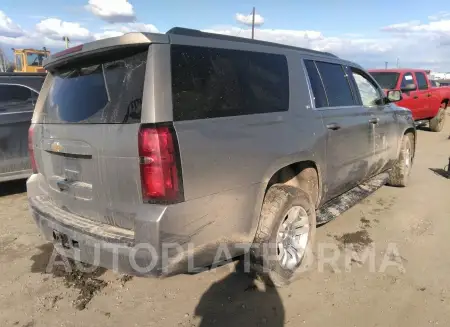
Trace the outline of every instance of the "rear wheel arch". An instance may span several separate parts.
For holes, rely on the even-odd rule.
[[[286,160],[282,163],[275,166],[270,167],[263,176],[263,183],[261,183],[253,208],[252,220],[249,232],[249,236],[253,239],[260,228],[260,223],[261,213],[265,198],[268,191],[271,186],[277,184],[283,184],[281,176],[289,176],[285,171],[296,171],[298,174],[291,174],[292,178],[296,176],[307,168],[313,168],[315,172],[317,183],[317,195],[314,197],[318,198],[314,204],[316,209],[321,202],[323,190],[323,180],[322,178],[323,174],[320,166],[314,161],[306,159],[306,160],[294,160]],[[301,187],[301,184],[290,183],[290,185],[296,185],[297,188]],[[304,180],[304,175],[300,175],[300,180]]]
[[[299,188],[309,193],[315,206],[317,207],[321,200],[322,190],[322,185],[321,170],[315,162],[310,160],[294,162],[280,168],[272,175],[267,184],[264,194],[266,194],[270,187],[275,184],[283,184]]]
[[[442,98],[441,104],[441,108],[447,109],[445,108],[447,108],[449,103],[449,99],[448,98],[444,98],[443,100]],[[444,103],[444,107],[443,105]]]

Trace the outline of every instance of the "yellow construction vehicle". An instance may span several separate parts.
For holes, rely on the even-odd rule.
[[[50,52],[44,47],[43,50],[29,49],[12,49],[14,53],[15,67],[14,72],[32,73],[45,72],[45,70],[43,67],[43,61],[50,56]]]

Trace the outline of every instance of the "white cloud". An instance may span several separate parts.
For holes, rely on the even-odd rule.
[[[126,0],[90,0],[86,6],[87,11],[88,10],[98,17],[105,21],[109,23],[114,23],[133,22],[136,18],[133,6]]]
[[[114,30],[105,30],[105,31],[97,33],[94,33],[94,39],[97,40],[114,37],[120,36],[124,34],[122,32]]]
[[[91,31],[78,22],[67,22],[57,18],[33,17],[43,19],[31,29],[27,30],[23,30],[0,10],[0,48],[7,49],[12,47],[19,48],[34,48],[38,49],[45,47],[53,53],[62,50],[65,46],[65,42],[62,40],[63,36],[68,36],[70,40],[70,46],[75,46],[81,43],[84,43],[99,39],[118,36],[131,32],[149,32],[156,33],[158,30],[155,25],[135,22],[118,24],[110,24],[103,27],[96,31]],[[12,52],[5,51],[8,57],[12,58]]]
[[[366,32],[349,33],[332,36],[317,30],[273,29],[257,28],[254,36],[258,39],[335,53],[341,57],[358,63],[367,68],[383,68],[386,60],[392,68],[399,57],[401,67],[407,67],[431,69],[442,71],[450,71],[450,14],[442,12],[430,17],[427,22],[412,21],[389,25],[378,31],[371,31],[372,35],[368,37]],[[56,18],[46,18],[36,25],[34,29],[24,31],[0,10],[0,47],[26,47],[41,48],[45,46],[53,51],[58,51],[64,48],[63,35],[67,35],[71,40],[71,46],[84,42],[122,35],[126,33],[135,31],[146,32],[158,32],[157,28],[151,24],[128,22],[116,23],[121,20],[111,19],[112,23],[95,30],[89,30],[78,22],[66,22]],[[251,31],[249,27],[240,28],[235,26],[214,26],[204,31],[244,37],[251,37]],[[103,11],[100,17],[119,17],[116,5],[112,5]],[[126,1],[115,1],[110,4],[119,3],[128,7],[128,18],[134,15],[133,7]],[[110,3],[108,1],[90,0],[89,5]],[[242,15],[242,22],[248,25],[248,16]],[[261,16],[256,23],[260,25],[264,20]],[[127,16],[126,10],[122,10],[122,17]]]
[[[252,25],[252,22],[253,18],[251,14],[250,15],[246,15],[239,13],[238,12],[235,16],[236,21],[246,25]],[[261,15],[257,14],[255,14],[255,26],[260,26],[264,23],[264,19]]]
[[[122,33],[137,32],[158,33],[159,31],[153,24],[135,23],[130,23],[126,24],[118,25],[113,25],[107,26],[102,29],[107,30],[116,30],[122,32]]]
[[[89,30],[83,27],[79,23],[71,22],[66,22],[59,19],[53,18],[49,18],[39,22],[36,26],[36,31],[41,34],[51,39],[57,40],[61,40],[63,36],[67,36],[71,41],[87,41],[92,39],[92,36]]]
[[[344,58],[358,63],[367,68],[383,68],[386,60],[392,68],[399,57],[401,67],[407,67],[443,70],[450,70],[450,62],[449,49],[441,46],[443,38],[436,32],[420,33],[412,35],[396,32],[400,29],[406,28],[400,24],[396,24],[396,30],[383,28],[386,32],[376,37],[365,37],[359,34],[353,35],[329,36],[319,31],[305,30],[256,29],[254,38],[263,40],[330,52]],[[243,37],[251,37],[251,29],[242,29],[230,26],[228,27],[222,26],[205,30],[206,32],[210,32]],[[417,26],[421,23],[409,22],[407,26]],[[445,30],[433,27],[429,30]],[[447,41],[450,43],[450,36]]]
[[[391,32],[406,33],[419,33],[417,32],[426,33],[450,33],[450,19],[443,19],[435,21],[431,21],[427,23],[422,23],[419,21],[412,21],[404,23],[394,24],[387,26],[382,29],[385,31]]]
[[[434,15],[428,16],[428,19],[431,21],[439,20],[450,17],[450,12],[446,11],[441,11]]]
[[[0,10],[0,36],[7,37],[18,37],[23,35],[24,33],[21,27],[17,24],[12,21],[12,19],[7,16],[4,12]]]
[[[444,12],[440,12],[439,14],[429,17],[429,21],[424,23],[419,21],[412,21],[404,23],[394,24],[387,26],[382,29],[386,34],[387,39],[394,37],[398,37],[398,43],[394,46],[404,59],[404,63],[412,63],[408,66],[418,65],[422,68],[437,69],[446,71],[450,70],[450,58],[449,54],[450,50],[450,13]]]
[[[137,23],[130,23],[118,25],[116,24],[103,27],[103,32],[93,34],[95,39],[101,39],[111,37],[120,36],[126,33],[135,32],[159,33],[159,30],[155,26],[151,24]]]
[[[0,46],[4,46],[7,50],[9,47],[26,48],[30,48],[41,49],[44,47],[51,49],[57,49],[59,50],[64,48],[64,42],[45,37],[40,34],[36,33],[33,33],[18,37],[12,37],[0,36]]]
[[[373,51],[383,53],[389,49],[391,45],[383,44],[375,39],[370,39],[345,37],[327,37],[319,31],[307,30],[264,29],[256,29],[254,38],[262,40],[279,43],[308,48],[321,51],[337,51],[345,54],[358,52],[361,53]],[[232,36],[251,37],[251,29],[242,29],[234,27],[220,29],[206,29],[205,32],[209,32],[230,35]]]

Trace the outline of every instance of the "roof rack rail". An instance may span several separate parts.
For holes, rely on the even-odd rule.
[[[195,37],[204,37],[217,39],[221,40],[230,41],[250,43],[269,46],[285,48],[288,49],[299,50],[310,53],[323,55],[338,58],[337,56],[331,53],[327,52],[318,51],[310,49],[298,47],[277,43],[265,41],[246,38],[213,33],[205,32],[199,30],[179,27],[173,27],[165,33],[167,34],[171,34],[188,36]]]

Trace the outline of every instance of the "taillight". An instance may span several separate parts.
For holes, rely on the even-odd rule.
[[[37,173],[38,172],[35,157],[33,143],[33,137],[34,125],[31,125],[28,132],[28,147],[29,155],[31,163],[32,171],[33,173]]]
[[[156,200],[157,201],[177,202],[182,201],[181,169],[177,155],[177,148],[175,131],[172,127],[166,126],[156,126],[148,127],[142,126],[139,132],[139,145],[140,167],[143,200],[147,202]]]

